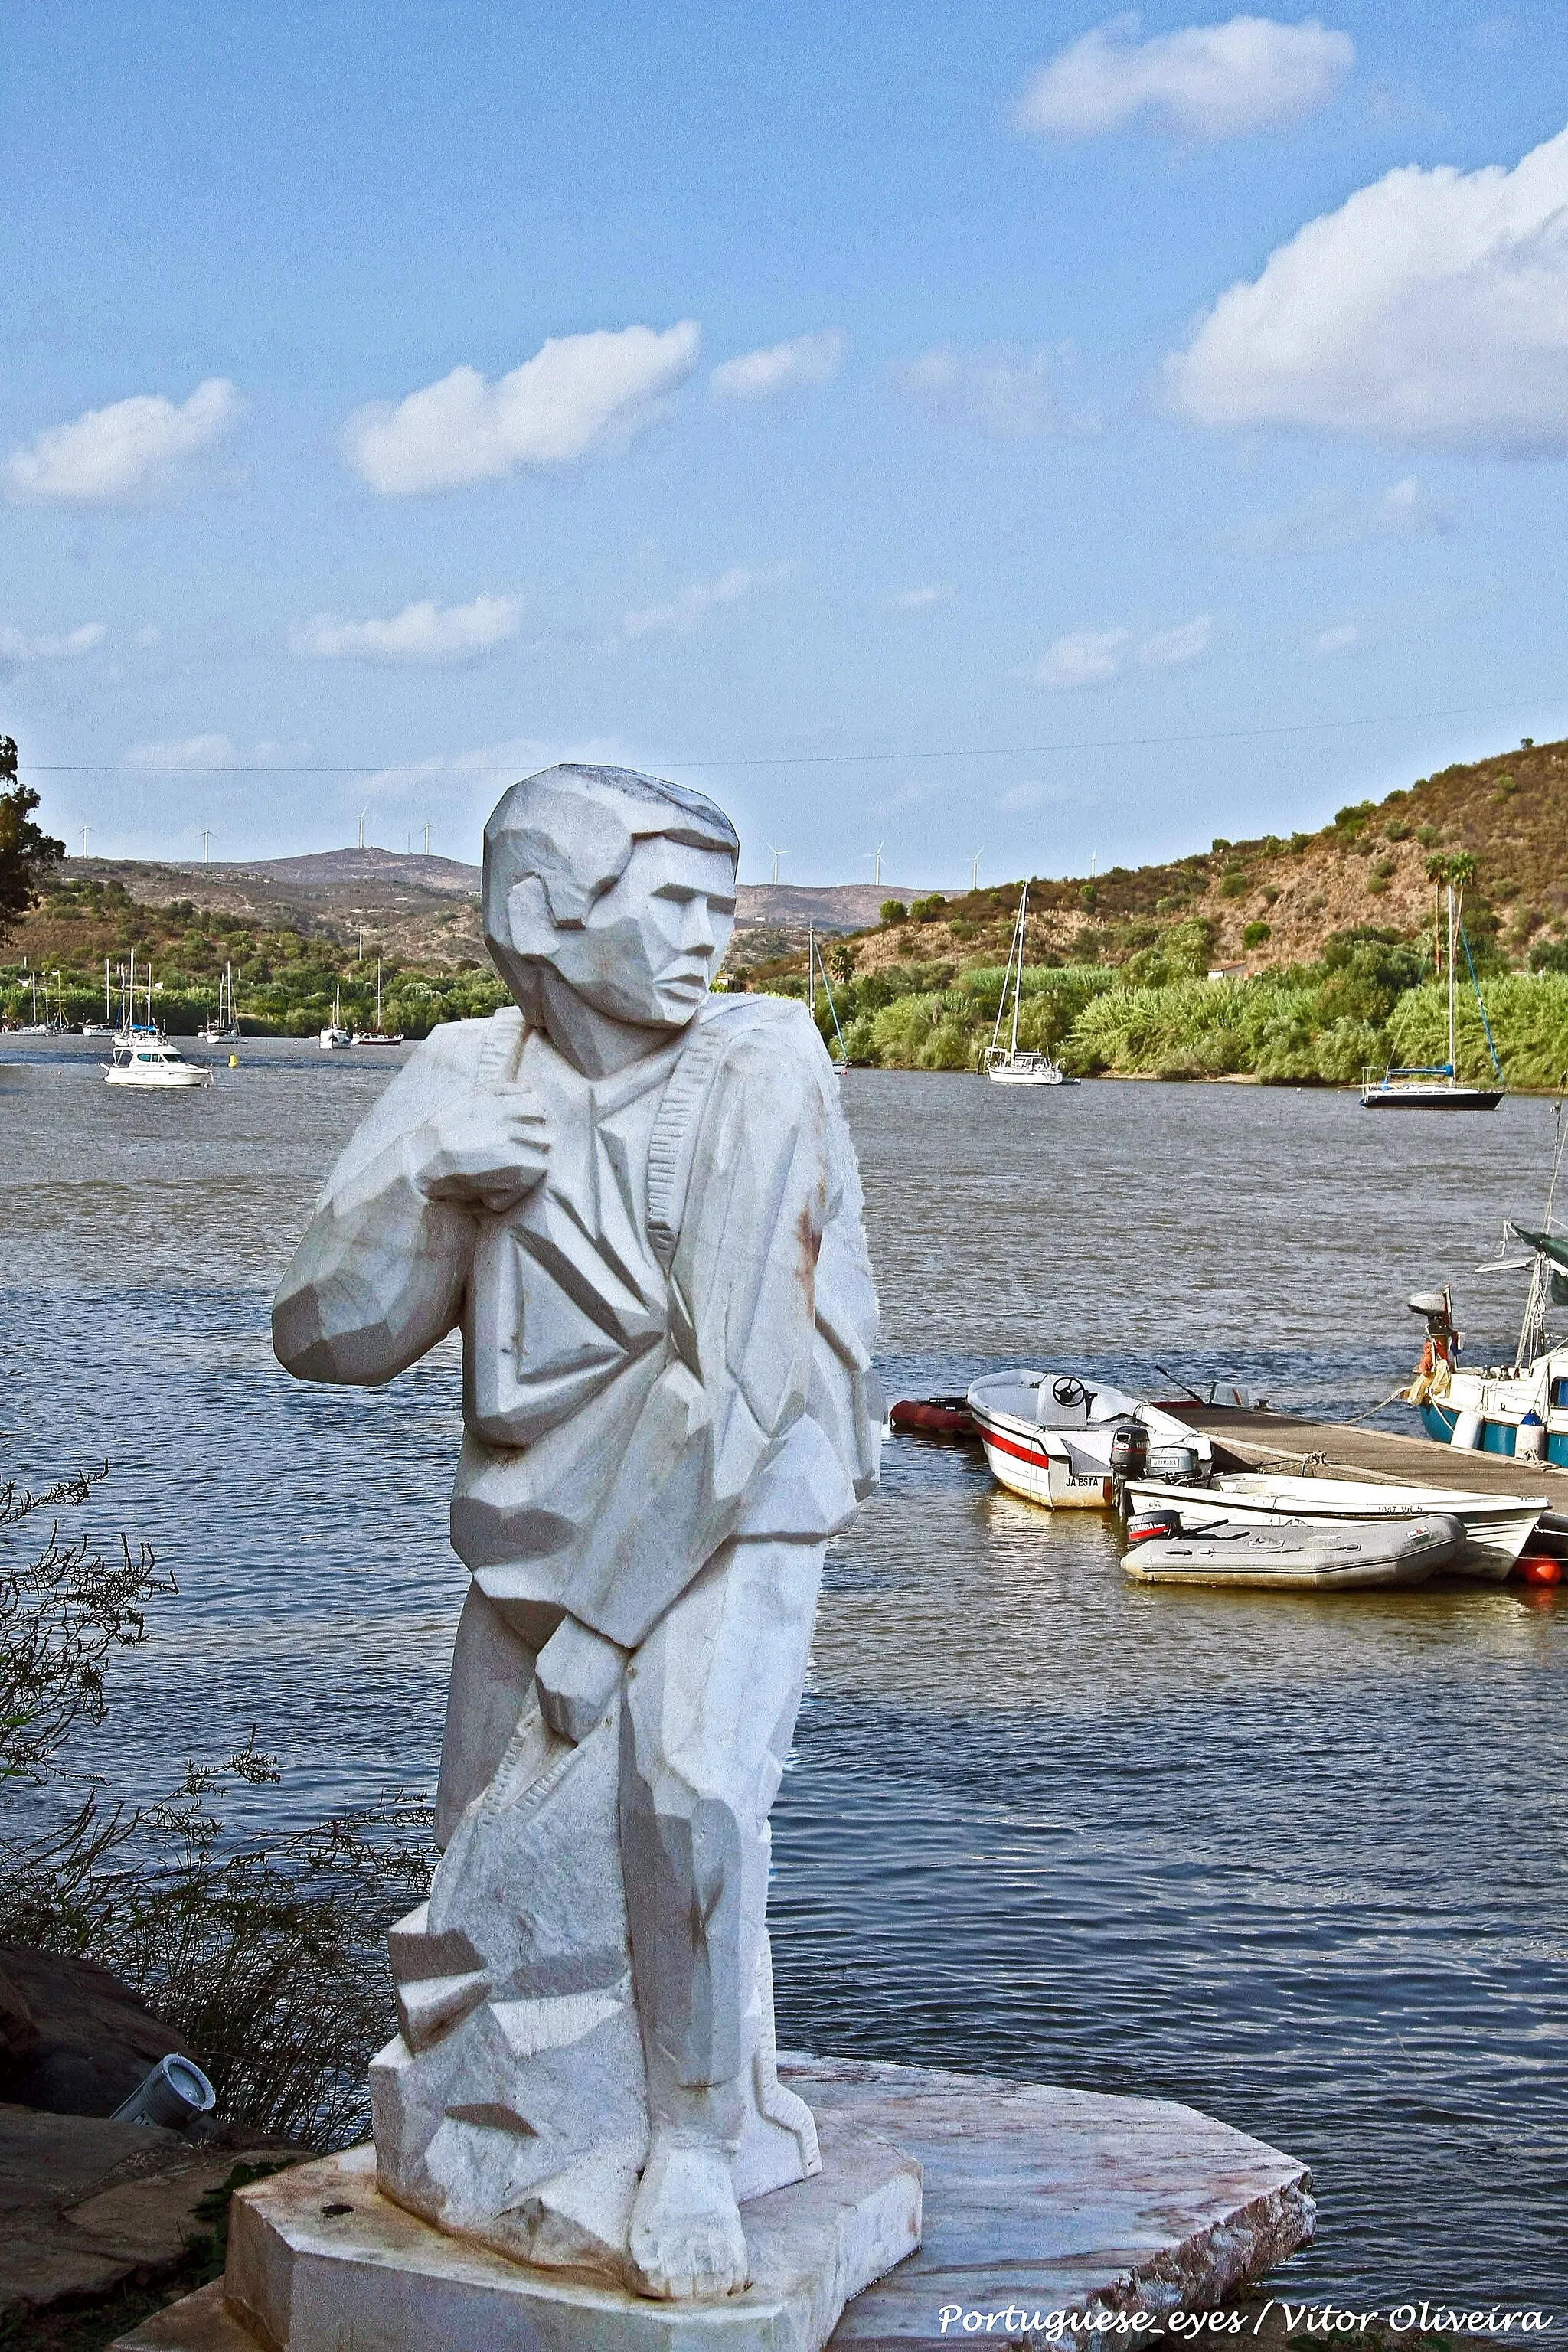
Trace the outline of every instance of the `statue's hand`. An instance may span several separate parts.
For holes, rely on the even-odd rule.
[[[414,1181],[428,1198],[503,1213],[540,1181],[548,1166],[549,1142],[543,1114],[534,1092],[523,1087],[469,1090],[430,1117],[413,1131]]]
[[[545,1723],[560,1736],[576,1744],[584,1738],[604,1717],[616,1692],[629,1653],[615,1643],[568,1614],[538,1654],[535,1671]]]

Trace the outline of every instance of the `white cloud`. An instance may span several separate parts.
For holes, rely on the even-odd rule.
[[[1015,110],[1016,127],[1061,139],[1078,139],[1114,131],[1146,112],[1163,118],[1170,128],[1201,140],[1218,141],[1283,126],[1325,105],[1349,72],[1356,54],[1351,38],[1310,17],[1294,26],[1241,14],[1221,25],[1190,27],[1139,41],[1140,17],[1132,12],[1119,16],[1063,48],[1030,82]]]
[[[635,639],[656,635],[685,635],[693,633],[712,612],[733,604],[789,576],[791,567],[785,565],[761,572],[733,566],[713,583],[695,583],[670,601],[629,612],[623,616],[622,628],[626,635]]]
[[[1315,427],[1482,453],[1560,455],[1568,449],[1568,129],[1528,153],[1512,170],[1402,167],[1352,195],[1339,210],[1310,221],[1271,255],[1257,281],[1237,283],[1217,299],[1187,348],[1166,361],[1166,386],[1176,409],[1200,424],[1223,426],[1273,425]]]
[[[522,604],[515,595],[480,594],[464,605],[442,607],[430,599],[411,603],[393,618],[345,621],[325,612],[292,627],[289,643],[297,655],[330,659],[346,659],[396,666],[452,666],[474,660],[517,635],[521,626]]]
[[[945,423],[959,425],[994,440],[1016,440],[1059,433],[1085,435],[1099,430],[1096,419],[1067,413],[1054,382],[1060,352],[1039,348],[1026,351],[1000,346],[964,354],[952,346],[939,346],[901,365],[894,373],[895,386]]]
[[[138,629],[133,642],[140,650],[150,650],[159,646],[163,639],[163,631],[158,625],[148,624]]]
[[[132,745],[123,754],[127,765],[170,772],[195,772],[233,767],[242,755],[227,734],[216,732],[196,735],[178,740],[155,741]]]
[[[1214,634],[1214,625],[1211,615],[1200,615],[1186,624],[1150,636],[1140,644],[1137,656],[1141,665],[1149,668],[1166,668],[1184,665],[1199,657],[1209,648]]]
[[[1361,643],[1361,633],[1355,625],[1347,623],[1330,627],[1318,634],[1311,641],[1311,651],[1320,657],[1329,657],[1352,650]]]
[[[828,330],[809,333],[730,359],[711,370],[709,388],[715,398],[745,401],[762,400],[781,393],[818,386],[831,381],[840,366],[846,340],[840,330]]]
[[[994,804],[997,811],[1004,814],[1017,814],[1026,813],[1048,803],[1060,802],[1064,797],[1061,793],[1044,784],[1036,782],[1017,785],[998,797]]]
[[[1057,639],[1038,664],[1022,673],[1029,682],[1055,690],[1108,682],[1121,671],[1132,634],[1123,626],[1099,632],[1085,630],[1069,633]]]
[[[950,587],[927,583],[895,593],[889,601],[894,611],[911,613],[929,610],[950,598],[952,593]]]
[[[64,633],[31,635],[9,625],[0,624],[0,659],[16,666],[36,661],[76,657],[91,651],[103,642],[107,634],[104,623],[95,621]]]
[[[121,504],[146,500],[174,489],[197,459],[232,432],[246,406],[235,385],[226,379],[208,379],[180,406],[162,395],[136,395],[41,432],[26,447],[16,450],[0,466],[0,481],[8,499],[18,503]]]
[[[231,770],[254,771],[288,767],[310,758],[313,747],[308,740],[267,739],[245,747],[238,745],[226,733],[214,731],[175,740],[132,744],[122,755],[126,764],[154,771],[196,773]]]
[[[521,467],[556,466],[621,449],[660,414],[664,398],[689,375],[697,363],[700,329],[689,319],[661,332],[640,325],[552,338],[530,360],[492,383],[468,364],[396,403],[374,403],[351,416],[343,430],[347,461],[372,489],[389,496],[440,491],[508,475]]]
[[[1198,658],[1213,642],[1214,624],[1210,615],[1199,615],[1184,625],[1144,637],[1134,646],[1133,633],[1126,627],[1070,632],[1056,640],[1039,662],[1016,673],[1026,681],[1054,691],[1107,683],[1119,677],[1132,653],[1141,666],[1152,669],[1173,667]]]
[[[1409,539],[1453,529],[1454,515],[1413,475],[1403,478],[1379,497],[1357,499],[1337,487],[1321,492],[1303,508],[1283,515],[1261,518],[1233,531],[1220,534],[1221,542],[1242,553],[1265,556],[1317,553],[1360,542]]]

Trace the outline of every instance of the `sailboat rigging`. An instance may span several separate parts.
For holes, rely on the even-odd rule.
[[[219,983],[218,1001],[215,1015],[198,1033],[205,1041],[216,1043],[237,1042],[241,1035],[237,1022],[235,1005],[231,962],[226,962],[224,975]]]
[[[1458,899],[1452,882],[1447,891],[1447,1061],[1441,1066],[1388,1066],[1380,1082],[1366,1072],[1362,1095],[1363,1108],[1382,1108],[1492,1110],[1501,1101],[1506,1086],[1462,919],[1462,892]],[[1456,1076],[1456,944],[1462,948],[1497,1082],[1495,1087],[1461,1085]]]
[[[397,1045],[404,1042],[403,1033],[386,1033],[382,1026],[382,961],[378,956],[376,969],[376,1011],[375,1024],[373,1029],[353,1032],[353,1043],[355,1046],[390,1045]]]
[[[1079,1079],[1068,1076],[1047,1053],[1018,1049],[1017,1038],[1026,935],[1027,884],[1023,885],[993,1037],[984,1055],[984,1074],[990,1081],[1003,1084],[1058,1087],[1079,1085]],[[1010,992],[1013,1001],[1010,1043],[1005,1047],[999,1042]]]
[[[808,1001],[815,1019],[816,995],[816,976],[819,975],[825,992],[837,1041],[837,1052],[830,1059],[835,1075],[841,1077],[849,1065],[843,1034],[820,947],[816,941],[814,929],[808,927]]]

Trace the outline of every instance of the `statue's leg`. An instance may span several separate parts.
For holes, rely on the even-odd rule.
[[[756,2027],[755,1993],[766,1917],[768,1813],[778,1788],[805,1679],[824,1548],[809,1543],[742,1540],[724,1549],[667,1613],[637,1654],[627,1676],[621,1792],[622,1844],[636,1990],[647,2066],[652,2147],[632,2217],[631,2251],[648,2292],[672,2296],[724,2294],[746,2283],[745,2253],[731,2168],[744,2118]]]
[[[475,1582],[470,1584],[459,1620],[454,1650],[437,1797],[435,1843],[443,1852],[467,1805],[489,1783],[518,1721],[533,1675],[536,1652],[523,1641]]]

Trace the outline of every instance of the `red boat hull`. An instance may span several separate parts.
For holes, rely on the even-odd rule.
[[[889,1417],[895,1429],[939,1435],[972,1438],[977,1433],[967,1403],[939,1400],[910,1400],[894,1402]]]

